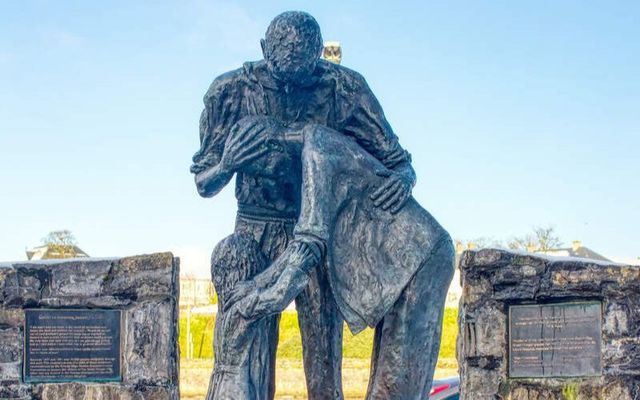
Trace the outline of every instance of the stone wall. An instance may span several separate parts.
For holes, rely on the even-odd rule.
[[[459,316],[460,328],[457,350],[461,379],[461,399],[472,400],[508,399],[513,400],[635,400],[640,399],[640,267],[569,258],[554,258],[524,253],[516,253],[503,250],[484,249],[477,251],[465,251],[460,262],[461,278],[463,288]],[[602,376],[570,378],[508,378],[508,310],[510,305],[538,303],[569,302],[576,300],[593,300],[602,302],[602,345],[601,352]]]
[[[178,380],[179,371],[178,324],[179,260],[168,253],[155,254],[115,259],[96,259],[88,258],[68,260],[6,263],[0,265],[0,399],[33,399],[52,400],[56,399],[113,400],[179,399]],[[25,308],[49,308],[64,309],[93,308],[122,310],[122,356],[121,363],[122,381],[113,383],[88,383],[30,384],[24,383],[22,373]]]

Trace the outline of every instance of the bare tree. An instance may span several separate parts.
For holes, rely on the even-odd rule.
[[[57,231],[52,231],[42,239],[43,245],[49,246],[49,250],[47,254],[48,258],[70,258],[78,256],[76,250],[77,243],[75,238],[71,231],[67,230],[59,230]]]
[[[560,238],[555,231],[555,227],[549,226],[547,227],[538,227],[534,228],[534,233],[537,239],[540,251],[546,251],[557,248],[562,247],[563,243]]]
[[[508,246],[510,249],[523,250],[546,251],[556,248],[561,247],[563,243],[555,231],[555,228],[551,226],[545,227],[534,227],[532,233],[529,233],[523,236],[514,237],[508,242]]]

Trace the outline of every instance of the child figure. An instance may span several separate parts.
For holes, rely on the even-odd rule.
[[[309,242],[294,240],[283,253],[270,267],[257,242],[250,234],[241,232],[232,235],[222,240],[215,248],[211,260],[212,276],[218,299],[218,313],[214,335],[215,363],[206,400],[269,400],[273,398],[274,390],[269,363],[273,359],[269,354],[269,334],[271,319],[266,317],[281,312],[307,283],[307,273],[318,264],[317,250]],[[251,290],[257,286],[255,281],[261,282],[268,281],[274,282],[268,290]]]
[[[211,268],[212,278],[218,298],[218,312],[215,326],[214,339],[215,361],[206,400],[267,400],[273,398],[273,387],[269,387],[270,377],[269,368],[265,368],[269,363],[269,341],[268,334],[270,321],[267,317],[250,321],[242,317],[234,308],[224,311],[231,294],[239,283],[249,280],[268,266],[267,259],[260,250],[257,243],[249,233],[236,233],[222,240],[214,249],[211,260]]]

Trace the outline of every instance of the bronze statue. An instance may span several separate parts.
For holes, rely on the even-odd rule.
[[[216,323],[215,345],[225,347],[237,366],[216,358],[208,399],[273,399],[275,358],[279,314],[295,296],[302,339],[305,372],[309,399],[342,399],[341,356],[343,320],[355,334],[367,326],[376,327],[371,376],[367,399],[404,399],[427,398],[437,357],[444,300],[453,272],[453,246],[447,233],[410,195],[416,180],[409,153],[402,148],[363,77],[348,68],[319,59],[323,48],[318,22],[304,12],[284,12],[272,21],[261,43],[265,60],[245,63],[243,67],[216,78],[204,98],[205,107],[200,120],[201,149],[194,155],[192,170],[200,196],[215,196],[235,175],[238,210],[235,233],[218,246],[212,257],[212,273],[217,290],[224,293],[217,319],[243,325],[242,334],[251,339],[234,340]],[[242,353],[242,346],[255,346],[259,360],[232,356]],[[231,398],[218,388],[222,383],[238,388]],[[235,270],[235,279],[224,279],[219,275]],[[220,252],[231,255],[223,258],[224,269],[220,267]],[[255,323],[266,336],[254,334]],[[260,265],[248,267],[247,260],[253,260]]]

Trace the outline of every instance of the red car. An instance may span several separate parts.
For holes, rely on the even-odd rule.
[[[460,392],[459,393],[460,383],[460,378],[457,376],[443,379],[435,380],[433,382],[431,391],[428,400],[459,400]]]

